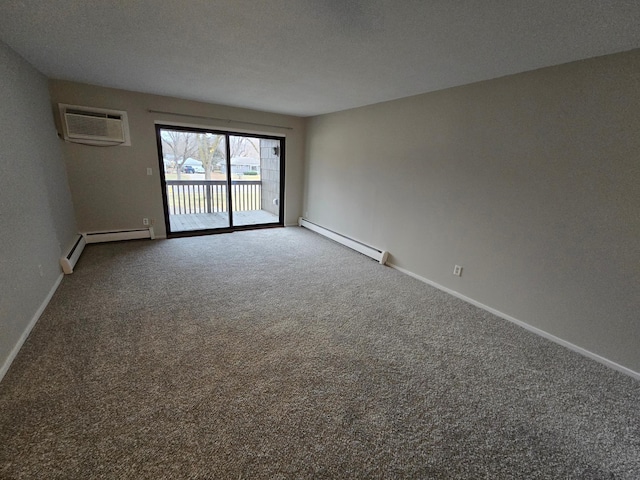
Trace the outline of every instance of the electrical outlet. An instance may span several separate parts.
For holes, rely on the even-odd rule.
[[[143,218],[143,225],[145,226],[149,226],[149,219],[147,218]]]
[[[462,272],[462,267],[458,265],[455,265],[454,267],[453,274],[457,276],[461,276]]]
[[[152,175],[152,168],[148,168],[146,169],[147,171],[147,175],[150,176]]]

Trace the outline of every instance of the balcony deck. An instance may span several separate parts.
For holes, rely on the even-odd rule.
[[[192,213],[186,214],[169,215],[171,232],[203,230],[210,229],[225,228],[229,227],[229,222],[228,213]],[[253,225],[272,223],[278,223],[278,216],[264,210],[249,210],[247,211],[237,211],[233,212],[234,226]]]

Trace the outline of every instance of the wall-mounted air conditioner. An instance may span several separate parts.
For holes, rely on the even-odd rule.
[[[130,140],[127,113],[123,111],[63,104],[59,104],[64,141],[99,146],[131,146]]]

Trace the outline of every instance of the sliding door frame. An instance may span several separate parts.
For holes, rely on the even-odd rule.
[[[156,137],[163,206],[164,218],[167,238],[183,237],[224,233],[228,233],[236,231],[284,227],[285,181],[286,147],[285,137],[265,134],[250,133],[230,130],[223,130],[200,127],[183,126],[160,123],[155,123]],[[208,133],[216,135],[223,135],[225,139],[226,169],[227,173],[227,204],[229,219],[229,226],[218,228],[172,232],[170,225],[170,217],[161,134],[162,129],[198,133]],[[231,163],[231,146],[228,138],[232,136],[243,136],[253,138],[279,140],[279,178],[278,221],[270,223],[242,225],[233,225],[233,191]]]

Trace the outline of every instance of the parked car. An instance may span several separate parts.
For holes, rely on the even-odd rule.
[[[190,165],[186,165],[182,167],[182,172],[184,173],[191,174],[195,173],[194,167]]]
[[[201,166],[194,166],[193,168],[194,172],[192,173],[196,173],[203,174],[205,173],[205,169]]]

